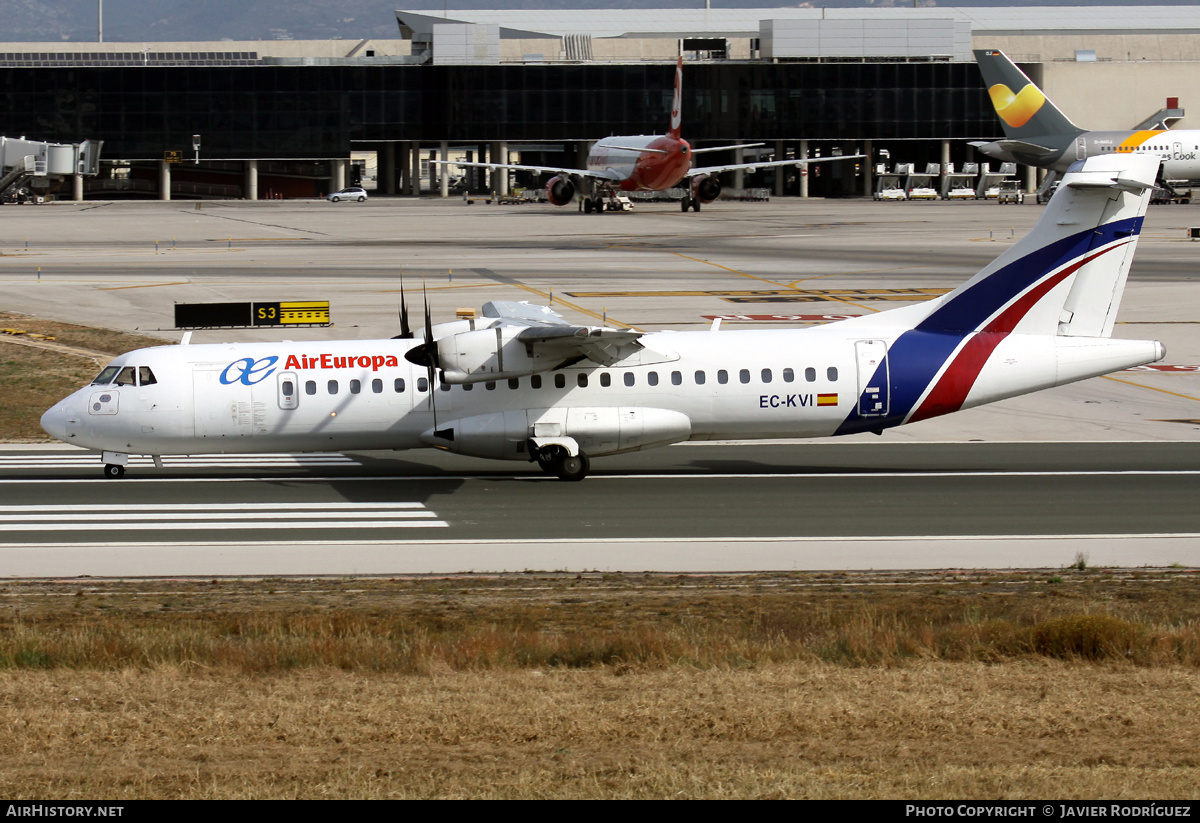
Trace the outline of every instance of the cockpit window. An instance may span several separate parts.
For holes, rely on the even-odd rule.
[[[92,385],[106,385],[111,383],[116,374],[120,370],[120,366],[106,366],[92,382]]]
[[[157,382],[150,367],[138,367],[138,373],[139,385],[144,386],[151,385]]]
[[[119,386],[136,386],[135,367],[129,366],[122,367],[113,382]]]

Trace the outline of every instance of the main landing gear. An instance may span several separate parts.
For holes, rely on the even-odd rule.
[[[568,481],[580,481],[587,475],[590,469],[590,460],[582,451],[573,457],[564,447],[558,445],[551,445],[538,450],[535,454],[535,458],[541,469],[548,474],[553,474],[561,480]]]
[[[125,467],[117,464],[105,464],[103,471],[105,479],[119,479],[123,477],[125,473]]]
[[[690,207],[696,212],[701,211],[701,201],[697,198],[684,194],[681,198],[681,211],[686,213]]]

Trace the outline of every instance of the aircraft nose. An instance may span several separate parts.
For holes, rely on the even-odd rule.
[[[53,437],[64,441],[68,440],[67,427],[67,420],[68,414],[65,402],[60,402],[48,410],[41,416],[40,421],[43,430]]]

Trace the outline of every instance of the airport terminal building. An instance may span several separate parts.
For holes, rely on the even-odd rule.
[[[577,11],[397,12],[396,40],[270,41],[195,43],[9,43],[0,48],[0,134],[57,142],[104,140],[101,173],[74,190],[95,198],[310,197],[338,189],[362,173],[350,160],[369,155],[379,194],[446,193],[443,176],[428,161],[436,156],[578,167],[592,141],[612,134],[661,134],[668,124],[675,59],[684,56],[683,134],[694,146],[766,143],[755,155],[781,159],[864,153],[871,163],[841,163],[807,179],[788,167],[729,180],[732,188],[763,187],[777,195],[858,196],[870,191],[870,172],[878,162],[961,163],[981,161],[968,142],[995,139],[1001,132],[970,50],[997,47],[1010,54],[1070,117],[1086,128],[1132,128],[1176,98],[1185,112],[1200,78],[1200,7],[1166,6],[1131,8],[950,8]],[[466,181],[474,189],[505,190],[509,176],[476,174]],[[532,175],[517,175],[514,184],[535,185]]]

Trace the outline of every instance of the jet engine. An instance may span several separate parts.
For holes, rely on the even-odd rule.
[[[715,175],[703,177],[697,177],[693,179],[692,186],[693,197],[705,204],[715,201],[721,192],[721,184],[719,178]]]
[[[545,188],[547,199],[556,206],[568,205],[573,199],[576,189],[573,181],[569,176],[557,175],[547,181]]]

